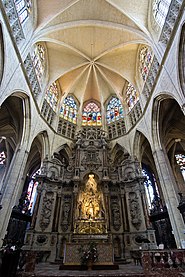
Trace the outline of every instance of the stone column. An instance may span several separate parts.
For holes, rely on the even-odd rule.
[[[128,226],[127,221],[126,219],[128,215],[127,214],[127,209],[125,205],[125,199],[124,201],[125,197],[125,192],[124,187],[121,186],[121,198],[122,214],[122,220],[124,227],[123,225],[123,230],[126,231],[128,231]]]
[[[24,147],[21,148],[17,149],[16,153],[15,153],[5,179],[4,180],[4,185],[1,190],[2,194],[2,209],[0,213],[0,245],[1,247],[3,241],[2,240],[5,236],[7,228],[11,214],[13,206],[15,206],[15,205],[18,200],[20,196],[19,193],[22,189],[23,184],[22,183],[22,178],[24,169],[27,161],[28,153]]]
[[[166,152],[162,149],[158,149],[153,152],[153,155],[156,167],[158,174],[161,187],[168,212],[172,227],[175,239],[177,245],[177,249],[183,247],[183,243],[185,240],[184,230],[185,228],[182,216],[181,215],[177,208],[179,204],[178,198],[177,197],[176,184],[172,171]]]
[[[58,231],[59,220],[59,216],[61,207],[61,190],[59,187],[56,199],[55,207],[55,211],[53,223],[53,231],[56,232]]]
[[[72,220],[71,225],[71,231],[74,231],[75,226],[76,227],[75,225],[77,213],[77,207],[78,205],[77,200],[78,192],[80,181],[79,179],[75,180],[74,181],[73,197],[71,208],[71,216]]]
[[[110,213],[111,215],[110,201],[109,190],[108,183],[107,181],[103,181],[103,191],[105,204],[105,208],[107,223],[107,230],[110,231]]]

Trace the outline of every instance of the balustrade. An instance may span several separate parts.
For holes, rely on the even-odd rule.
[[[144,270],[145,276],[156,276],[162,276],[166,277],[166,276],[170,277],[171,276],[177,276],[175,277],[182,276],[179,272],[184,272],[185,268],[185,250],[181,249],[176,249],[174,250],[161,250],[143,251],[142,254],[142,265]]]

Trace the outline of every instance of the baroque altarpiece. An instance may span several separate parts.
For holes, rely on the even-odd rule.
[[[37,195],[32,222],[30,227],[26,234],[25,249],[38,251],[42,250],[48,253],[50,262],[59,259],[65,259],[66,251],[66,245],[70,243],[70,247],[87,242],[91,240],[106,247],[108,245],[112,246],[114,258],[129,258],[130,251],[139,249],[142,245],[137,242],[139,237],[146,238],[150,243],[150,247],[155,246],[155,235],[148,221],[148,215],[144,184],[144,180],[139,162],[135,158],[130,156],[127,151],[117,144],[113,148],[108,141],[105,133],[101,128],[95,127],[85,127],[77,133],[75,141],[68,149],[68,156],[64,146],[60,152],[54,154],[50,161],[47,157],[43,162],[41,173],[37,177],[38,182]],[[65,155],[61,154],[65,151]]]

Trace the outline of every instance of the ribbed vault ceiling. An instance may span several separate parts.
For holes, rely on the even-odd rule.
[[[151,39],[147,29],[148,15],[151,1],[143,0],[138,1],[132,0],[80,0],[76,1],[72,0],[57,0],[53,1],[47,0],[39,0],[37,6],[37,26],[34,37],[34,42],[42,41],[46,42],[49,68],[49,84],[58,79],[64,96],[68,94],[74,94],[81,104],[87,100],[92,99],[99,101],[103,104],[112,94],[122,95],[123,88],[127,81],[131,82],[138,89],[137,77],[136,77],[138,54],[138,48],[140,44],[150,43]]]

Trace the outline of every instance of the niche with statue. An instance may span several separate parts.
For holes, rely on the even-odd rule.
[[[82,234],[102,234],[107,232],[106,221],[107,216],[106,215],[104,200],[103,194],[100,185],[98,185],[98,181],[96,177],[95,178],[95,174],[92,173],[87,175],[85,179],[85,183],[80,187],[77,199],[77,204],[75,216],[75,233]]]

